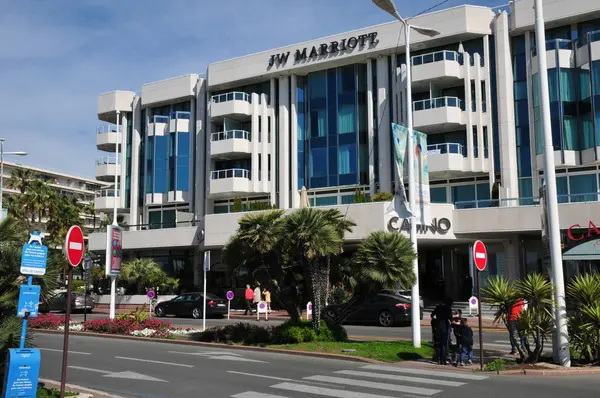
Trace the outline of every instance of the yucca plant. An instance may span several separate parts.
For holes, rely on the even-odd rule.
[[[517,291],[514,284],[505,277],[503,276],[493,276],[487,280],[485,285],[482,289],[483,296],[482,301],[487,304],[495,310],[495,317],[494,322],[497,323],[502,322],[508,330],[508,321],[514,301],[518,298]]]
[[[600,360],[600,274],[596,273],[589,274],[579,274],[573,278],[567,287],[567,295],[571,298],[578,309],[578,313],[569,319],[569,327],[570,343],[574,351],[579,353],[579,357],[588,362],[596,362]]]

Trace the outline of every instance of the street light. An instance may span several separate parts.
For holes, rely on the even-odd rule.
[[[548,218],[548,231],[550,243],[550,251],[552,272],[554,285],[554,313],[557,342],[553,348],[561,366],[570,367],[570,358],[565,295],[563,268],[561,246],[555,168],[553,145],[547,69],[545,29],[542,0],[535,0],[534,6],[535,12],[535,27],[539,80],[539,86],[541,102],[541,116],[543,124],[544,150],[544,174],[547,192],[546,199]]]
[[[408,142],[408,154],[407,158],[408,166],[409,206],[412,213],[415,214],[416,204],[416,189],[415,185],[413,129],[412,88],[410,48],[410,30],[412,29],[421,34],[431,37],[438,36],[440,32],[429,28],[411,25],[404,19],[399,14],[394,4],[393,0],[372,0],[374,4],[384,11],[391,15],[403,24],[405,32],[406,82],[407,80],[406,90]],[[415,283],[411,291],[411,315],[412,335],[413,345],[417,348],[421,346],[420,309],[418,267],[418,258],[415,257],[412,264],[415,277]],[[410,224],[410,239],[415,253],[417,253],[417,230],[416,219],[413,215]]]
[[[116,135],[115,158],[114,184],[113,195],[113,218],[111,228],[107,228],[106,249],[106,255],[107,269],[110,269],[110,263],[112,247],[111,248],[112,241],[111,236],[112,232],[112,228],[118,227],[117,203],[118,197],[117,193],[117,188],[120,188],[118,184],[118,175],[120,170],[119,163],[119,148],[120,138],[119,123],[120,111],[116,110]],[[111,320],[115,318],[116,294],[116,276],[111,271],[110,276],[111,282],[109,312],[109,317]]]
[[[4,143],[5,139],[0,138],[0,213],[0,219],[4,218],[3,217],[3,191],[4,169],[4,155],[22,156],[26,156],[27,152],[20,151],[12,152],[4,152]]]

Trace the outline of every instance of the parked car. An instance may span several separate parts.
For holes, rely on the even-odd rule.
[[[67,292],[59,292],[46,301],[41,301],[38,306],[38,312],[47,313],[51,311],[59,311],[66,312]],[[96,303],[93,297],[89,295],[85,296],[83,293],[77,292],[72,292],[72,300],[71,307],[72,311],[80,311],[85,309],[89,312],[93,311]]]
[[[186,293],[169,300],[158,303],[155,308],[155,312],[158,317],[170,315],[181,316],[191,316],[196,319],[202,318],[203,304],[203,293]],[[212,294],[206,294],[206,317],[217,316],[224,316],[227,312],[227,301]]]
[[[385,293],[381,292],[366,302],[363,307],[348,316],[344,322],[349,324],[356,323],[374,324],[385,327],[388,327],[401,324],[410,325],[411,321],[411,307],[410,300],[398,295]],[[332,318],[341,312],[344,304],[335,304],[325,308],[325,316]],[[420,311],[421,320],[423,316],[423,309],[421,306]]]
[[[409,300],[411,300],[411,291],[409,290],[384,290],[383,293],[394,294],[405,298]],[[424,309],[424,302],[421,296],[419,296],[420,307]]]

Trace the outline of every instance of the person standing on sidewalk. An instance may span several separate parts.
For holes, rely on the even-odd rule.
[[[526,342],[525,337],[522,333],[518,331],[517,323],[520,316],[524,308],[525,303],[523,299],[518,298],[512,305],[508,323],[509,334],[509,338],[511,346],[511,350],[510,354],[513,355],[517,353],[518,343],[521,348],[525,348]],[[519,339],[517,342],[517,335]]]
[[[267,310],[270,314],[271,310],[271,294],[266,288],[264,289],[263,290],[263,294],[265,298],[265,301],[267,305]]]
[[[254,297],[254,293],[249,284],[246,286],[245,295],[245,302],[246,308],[245,315],[252,315],[252,304]]]
[[[435,319],[436,331],[436,336],[439,343],[439,351],[438,360],[440,365],[447,365],[449,357],[448,349],[450,336],[451,324],[453,318],[452,309],[453,299],[446,299],[436,307],[431,315],[432,319]]]
[[[254,304],[256,308],[257,312],[258,310],[258,303],[262,301],[261,290],[258,284],[257,286],[254,290],[253,296]]]
[[[473,330],[469,327],[467,318],[463,318],[461,321],[461,325],[459,326],[458,331],[461,349],[461,354],[459,366],[468,365],[472,365],[473,353],[473,346],[474,342],[473,337]]]

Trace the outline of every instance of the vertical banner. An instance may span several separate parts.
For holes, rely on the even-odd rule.
[[[105,274],[114,276],[120,273],[122,258],[122,229],[118,226],[113,225],[109,225],[107,229],[107,241],[106,264]]]
[[[392,205],[388,210],[388,212],[394,212],[401,218],[408,218],[413,215],[409,208],[408,200],[404,184],[404,167],[408,141],[408,130],[406,127],[393,123],[392,124],[392,133],[394,145],[395,161],[395,167],[398,178],[399,184],[397,184],[394,194]]]
[[[416,197],[416,203],[417,209],[414,210],[418,223],[424,225],[429,223],[429,218],[428,209],[430,202],[429,175],[428,164],[427,139],[427,135],[423,133],[413,130],[413,137],[415,156],[415,180],[417,196]]]
[[[413,140],[414,148],[408,148],[408,130],[406,127],[392,123],[392,130],[396,160],[396,169],[400,182],[396,188],[393,205],[398,216],[406,218],[414,214],[417,224],[423,225],[429,223],[428,206],[430,202],[429,175],[427,149],[427,135],[423,133],[413,130]],[[415,187],[416,191],[415,205],[416,209],[410,209],[408,204],[406,192],[404,186],[404,175],[409,172],[405,167],[407,154],[407,150],[412,150],[414,154]]]
[[[543,249],[542,258],[542,262],[543,268],[548,270],[550,276],[552,273],[550,272],[551,266],[550,245],[548,231],[547,197],[546,199],[547,192],[545,184],[541,184],[543,185],[539,189],[539,202],[541,214],[541,225],[542,245]]]

